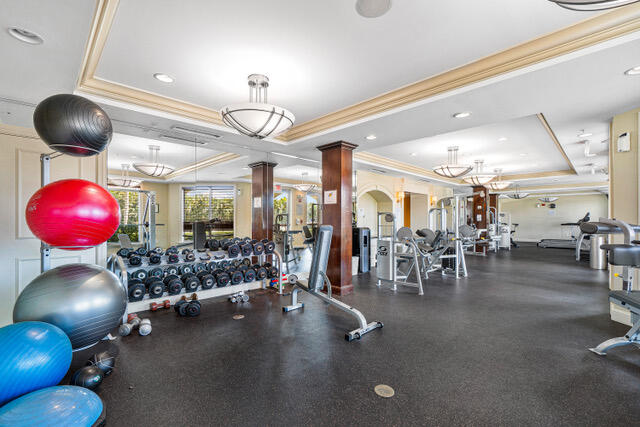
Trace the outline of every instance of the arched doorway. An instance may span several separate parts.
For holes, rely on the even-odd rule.
[[[358,227],[365,227],[370,228],[372,237],[377,237],[377,218],[378,212],[393,212],[393,200],[385,192],[378,190],[371,190],[359,195],[357,202],[357,221]]]

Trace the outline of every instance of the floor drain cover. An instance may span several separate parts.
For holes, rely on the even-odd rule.
[[[235,315],[233,317],[234,320],[239,320],[244,318],[246,316],[239,314]]]
[[[393,389],[389,386],[387,385],[381,384],[375,386],[374,390],[376,394],[382,397],[387,398],[393,397],[395,393]]]

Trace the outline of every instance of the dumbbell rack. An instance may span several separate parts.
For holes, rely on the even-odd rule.
[[[167,263],[167,256],[163,254],[161,264],[149,264],[146,259],[141,265],[131,266],[121,257],[117,255],[112,255],[107,262],[107,267],[118,276],[125,289],[128,289],[127,271],[142,269],[146,271],[156,268],[165,268],[171,266],[193,265],[199,263],[230,261],[256,257],[261,265],[268,255],[276,257],[278,269],[277,286],[278,293],[283,294],[281,267],[281,255],[276,251],[270,254],[244,256],[240,255],[231,259],[225,251],[207,251],[205,252],[196,252],[196,259],[192,261],[185,261],[181,258],[180,263]],[[273,278],[266,278],[249,282],[245,282],[235,285],[230,284],[224,287],[214,287],[210,289],[199,289],[195,291],[199,300],[230,295],[241,292],[258,289],[265,289]],[[149,310],[151,302],[160,302],[168,299],[172,306],[185,295],[189,296],[192,292],[187,292],[183,289],[179,294],[173,295],[164,294],[156,298],[150,298],[148,294],[144,295],[143,299],[139,301],[128,302],[124,317],[131,313]],[[211,260],[202,260],[197,257],[208,254]]]

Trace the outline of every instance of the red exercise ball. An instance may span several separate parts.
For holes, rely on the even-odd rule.
[[[47,185],[38,190],[30,199],[26,208],[26,220],[30,229],[37,238],[52,246],[63,247],[79,246],[84,247],[99,245],[111,237],[117,229],[120,221],[120,209],[117,200],[104,188],[92,182],[79,179],[69,179],[54,182]]]

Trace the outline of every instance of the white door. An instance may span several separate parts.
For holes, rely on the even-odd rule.
[[[10,126],[0,124],[0,321],[0,327],[12,322],[13,305],[21,290],[40,273],[40,241],[35,238],[27,226],[24,213],[28,200],[40,186],[40,154],[53,152],[38,137],[33,129]],[[51,181],[72,178],[81,178],[106,186],[106,151],[97,156],[82,158],[64,155],[51,160]],[[106,243],[99,247],[81,251],[52,250],[51,267],[63,264],[77,262],[105,264],[106,252]]]

